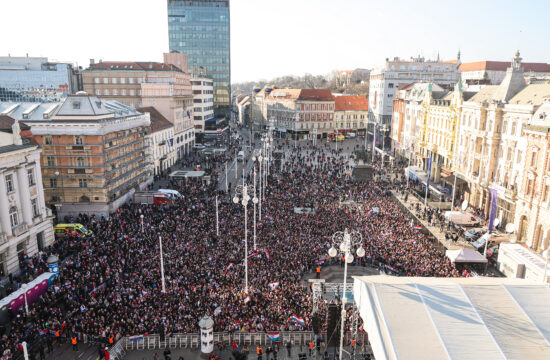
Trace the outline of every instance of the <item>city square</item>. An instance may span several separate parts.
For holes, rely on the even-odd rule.
[[[99,1],[94,6],[55,0],[56,11],[38,1],[27,9],[17,2],[0,5],[8,16],[0,25],[6,37],[0,53],[0,360],[181,360],[198,359],[221,360],[550,359],[550,286],[550,65],[547,51],[531,41],[546,29],[542,2],[530,21],[518,19],[511,3],[499,3],[499,18],[469,16],[467,0],[456,13],[464,22],[453,27],[428,27],[436,17],[448,16],[449,6],[425,0],[422,5],[344,0],[337,5],[327,0],[266,2],[250,0]],[[65,27],[65,44],[52,36],[47,46],[34,35],[42,30],[40,14]],[[28,27],[11,35],[25,13]],[[490,46],[478,40],[480,34],[493,39]],[[427,31],[433,36],[425,50]],[[514,21],[519,29],[502,25]]]

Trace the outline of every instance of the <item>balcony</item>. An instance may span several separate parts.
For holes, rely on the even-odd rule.
[[[7,235],[4,233],[0,233],[0,245],[2,245],[6,243],[7,243],[8,239]]]
[[[513,189],[505,189],[505,193],[504,191],[505,197],[509,198],[513,200],[515,200],[517,196],[517,191]]]
[[[26,223],[21,223],[21,224],[12,229],[12,231],[15,237],[17,237],[26,232],[27,230],[28,232],[28,227]]]

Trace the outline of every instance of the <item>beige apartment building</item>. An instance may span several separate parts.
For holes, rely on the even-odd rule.
[[[115,101],[105,100],[81,92],[70,96],[60,103],[18,103],[11,116],[20,119],[24,119],[31,128],[33,140],[43,149],[40,157],[45,203],[57,213],[60,219],[67,215],[75,215],[82,213],[99,216],[106,216],[131,198],[134,191],[142,189],[152,182],[152,170],[147,162],[145,136],[150,124],[149,114],[139,113],[133,108]]]
[[[193,120],[193,97],[186,55],[179,53],[164,53],[164,62],[127,62],[101,61],[97,64],[92,60],[89,68],[82,72],[84,91],[103,99],[115,100],[123,104],[133,107],[154,107],[169,121],[174,125],[174,141],[179,159],[190,153],[195,140],[195,136]]]

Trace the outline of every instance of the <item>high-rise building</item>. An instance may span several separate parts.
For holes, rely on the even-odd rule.
[[[216,116],[229,116],[231,103],[230,50],[230,0],[168,0],[168,13],[169,47],[171,52],[185,53],[188,57],[189,71],[196,75],[205,76],[214,80],[214,104]]]
[[[73,64],[50,61],[44,57],[16,57],[8,56],[6,57],[0,57],[0,101],[33,102],[47,102],[59,101],[68,95],[80,90],[81,83],[78,69],[73,66]]]

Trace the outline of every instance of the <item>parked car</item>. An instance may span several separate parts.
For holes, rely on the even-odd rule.
[[[148,191],[144,191],[142,192],[134,192],[133,199],[134,203],[143,204],[153,204],[157,205],[168,204],[172,204],[171,198],[166,194],[160,192]]]
[[[199,151],[206,148],[204,145],[200,144],[197,144],[193,145],[192,149],[195,151]]]
[[[483,233],[483,230],[480,228],[474,228],[464,232],[463,236],[466,240],[470,241],[474,241],[478,239]]]

